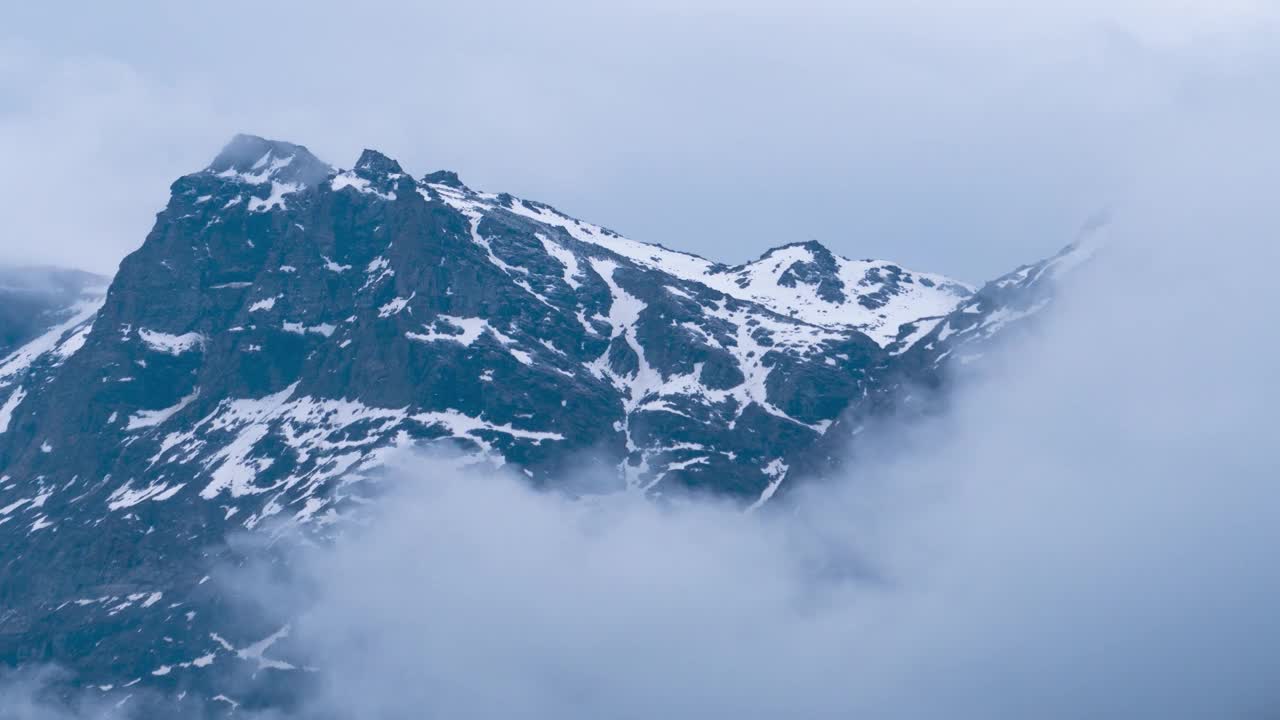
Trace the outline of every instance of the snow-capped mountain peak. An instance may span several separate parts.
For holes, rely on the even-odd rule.
[[[728,294],[758,303],[780,314],[828,328],[842,327],[855,329],[866,334],[882,346],[892,342],[902,324],[924,317],[948,312],[973,292],[967,286],[943,276],[913,272],[891,262],[875,260],[850,260],[836,255],[816,240],[773,248],[755,261],[712,273],[706,283]]]
[[[315,185],[333,172],[331,167],[311,154],[304,146],[240,133],[233,138],[203,172],[242,190],[223,202],[226,209],[247,201],[247,209],[252,212],[263,212],[286,205],[286,196],[299,192]],[[197,204],[209,201],[214,197],[211,192],[196,199]]]
[[[575,240],[603,248],[643,266],[710,287],[732,297],[757,304],[786,317],[820,327],[853,329],[866,334],[883,347],[893,341],[901,325],[924,317],[945,314],[974,292],[967,285],[943,276],[909,271],[890,261],[845,259],[816,241],[794,243],[769,250],[755,261],[732,267],[689,253],[672,250],[659,244],[638,241],[568,215],[547,204],[506,195],[493,196],[475,192],[461,184],[453,173],[427,175],[423,180],[453,206],[483,213],[501,209],[563,231]]]
[[[335,170],[298,145],[244,135],[235,137],[207,169],[179,178],[145,243],[124,260],[106,295],[78,298],[49,327],[22,334],[24,344],[0,360],[0,545],[9,582],[0,585],[0,658],[29,631],[55,638],[94,628],[94,641],[46,659],[73,664],[82,676],[110,686],[144,676],[201,688],[209,663],[232,664],[245,658],[219,639],[230,632],[202,580],[225,533],[285,523],[323,534],[378,492],[378,471],[393,449],[416,444],[453,447],[468,459],[511,465],[537,483],[555,483],[589,455],[615,471],[617,486],[646,494],[719,493],[756,508],[842,453],[829,450],[850,438],[845,420],[893,405],[891,377],[934,368],[967,337],[966,353],[1025,303],[980,293],[985,324],[965,332],[954,305],[974,302],[964,285],[884,261],[848,260],[813,241],[782,246],[737,267],[633,239],[534,201],[470,189],[448,170],[413,178],[388,156],[366,150],[350,170]],[[912,332],[933,334],[906,353],[886,341]],[[68,563],[47,574],[48,557]]]
[[[237,134],[223,149],[207,167],[205,171],[230,180],[234,180],[253,185],[259,185],[270,182],[294,183],[302,187],[314,185],[332,172],[332,167],[317,158],[304,146],[286,142],[266,139],[253,135]]]

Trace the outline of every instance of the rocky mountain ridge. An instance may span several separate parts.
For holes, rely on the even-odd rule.
[[[110,279],[93,273],[52,267],[26,267],[0,266],[0,359],[6,356],[57,326],[67,322],[91,305],[95,307],[104,295]]]
[[[237,647],[262,640],[229,627],[204,579],[226,533],[282,522],[324,532],[376,491],[371,483],[389,452],[413,445],[445,445],[470,457],[514,466],[538,485],[553,485],[590,458],[616,478],[616,489],[652,494],[717,493],[758,508],[847,438],[847,420],[892,403],[894,382],[905,372],[938,377],[952,349],[983,341],[1045,307],[1048,272],[1027,267],[974,293],[962,284],[881,261],[847,261],[814,242],[786,245],[736,267],[630,239],[533,201],[471,190],[449,171],[414,178],[388,157],[366,150],[350,170],[333,169],[299,145],[238,135],[206,169],[181,177],[142,247],[124,260],[105,297],[0,361],[0,570],[17,581],[0,584],[0,661],[70,660],[88,681],[115,688],[136,677],[167,690],[199,686],[208,664],[245,661]]]

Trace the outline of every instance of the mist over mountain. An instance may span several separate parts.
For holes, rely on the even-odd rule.
[[[397,1],[48,3],[7,5],[0,27],[0,491],[0,720],[668,719],[1261,720],[1280,716],[1280,590],[1275,317],[1279,314],[1280,4],[1273,0],[881,2],[690,0],[416,3]]]
[[[1047,305],[1050,272],[1037,265],[976,295],[964,284],[883,261],[842,259],[815,241],[783,246],[737,267],[626,238],[537,202],[472,190],[450,171],[413,178],[393,160],[368,149],[349,171],[332,168],[299,145],[240,134],[205,169],[175,180],[170,200],[142,247],[125,260],[105,296],[90,296],[0,363],[0,464],[3,474],[0,534],[7,575],[24,581],[4,584],[3,655],[12,662],[62,662],[96,685],[118,687],[137,677],[175,689],[227,650],[237,633],[206,577],[228,554],[226,534],[287,526],[328,537],[341,533],[349,514],[376,497],[379,469],[398,447],[445,447],[468,463],[505,464],[538,488],[664,496],[711,495],[756,510],[805,478],[835,469],[862,422],[893,413],[900,385],[942,388],[948,350],[962,340],[971,360],[986,339]],[[585,460],[595,468],[586,487],[571,483]],[[26,285],[51,284],[43,275],[27,274]],[[61,638],[52,645],[32,646],[31,637]]]
[[[1203,717],[1274,709],[1267,617],[1250,598],[1273,598],[1276,578],[1257,554],[1273,542],[1265,415],[1275,400],[1257,334],[1270,315],[1271,228],[1248,192],[1266,182],[1219,169],[1132,206],[1130,219],[1087,222],[1076,243],[976,287],[884,260],[843,258],[813,241],[782,245],[738,266],[631,239],[537,201],[473,189],[451,170],[415,175],[381,152],[365,150],[346,171],[294,143],[238,134],[205,168],[178,178],[150,233],[101,293],[87,275],[17,272],[10,291],[47,303],[0,363],[0,658],[0,698],[22,718],[195,716],[404,717],[421,713],[483,717],[936,716]],[[1169,198],[1211,197],[1212,182],[1236,189],[1236,202],[1169,203]],[[1212,231],[1230,251],[1206,256],[1196,243]],[[1188,342],[1187,327],[1212,328],[1216,343]]]
[[[0,354],[6,355],[58,324],[72,319],[78,312],[77,304],[92,303],[96,297],[105,293],[109,278],[81,271],[46,267],[16,267],[0,266]]]

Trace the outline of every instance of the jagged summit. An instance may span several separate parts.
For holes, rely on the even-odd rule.
[[[374,177],[400,174],[404,172],[399,163],[378,151],[364,148],[354,168],[355,172],[365,177]]]
[[[304,146],[283,141],[271,140],[248,134],[236,134],[205,170],[221,177],[238,180],[252,184],[262,184],[273,181],[308,186],[315,184],[333,172],[332,168],[314,155]]]
[[[400,193],[412,193],[417,183],[404,172],[398,162],[375,150],[365,149],[360,156],[352,170],[339,172],[330,179],[330,186],[335,192],[350,188],[362,193],[370,194],[383,200],[395,200]]]
[[[884,347],[893,341],[901,325],[925,316],[946,314],[973,291],[966,286],[943,276],[909,271],[892,262],[872,260],[850,260],[833,253],[821,243],[811,240],[781,246],[767,251],[757,260],[714,273],[708,279],[708,284],[724,292],[759,303],[779,313],[825,327],[858,329]]]
[[[458,189],[466,187],[463,183],[456,172],[448,170],[439,170],[423,176],[422,183],[427,184],[437,184]]]
[[[764,260],[778,253],[797,248],[805,250],[819,258],[834,257],[835,255],[829,248],[819,241],[815,239],[804,241],[800,241],[788,243],[768,249],[759,256],[755,262]],[[742,265],[748,265],[753,263],[749,262]]]
[[[231,169],[239,171],[248,171],[264,154],[273,153],[281,157],[288,157],[301,153],[311,154],[304,146],[284,141],[270,140],[253,134],[239,133],[233,136],[209,165],[209,169],[216,171]]]
[[[414,195],[424,202],[444,204],[476,223],[510,222],[514,217],[549,228],[540,239],[563,233],[570,241],[614,253],[638,265],[706,286],[738,299],[758,304],[775,313],[823,328],[854,329],[867,335],[883,347],[893,342],[901,325],[925,316],[943,315],[971,293],[971,288],[942,276],[915,273],[889,261],[851,260],[838,255],[816,240],[791,243],[768,250],[752,262],[731,266],[659,244],[634,240],[606,228],[577,219],[548,204],[509,195],[479,192],[465,186],[454,171],[438,170],[415,181],[397,161],[374,149],[364,149],[351,170],[336,171],[300,145],[238,134],[205,173],[227,184],[188,189],[188,200],[214,199],[210,206],[229,210],[242,203],[244,212],[284,211],[293,205],[297,193],[313,187],[340,192],[358,192],[387,202]],[[477,225],[472,237],[500,268],[519,266],[484,241]]]

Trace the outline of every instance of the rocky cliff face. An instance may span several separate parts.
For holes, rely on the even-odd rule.
[[[124,260],[99,309],[92,303],[0,362],[0,640],[0,661],[70,661],[89,682],[115,686],[139,677],[167,688],[188,687],[211,662],[239,662],[254,629],[225,627],[217,595],[202,582],[228,531],[284,521],[323,531],[372,491],[367,484],[391,448],[433,443],[516,467],[535,483],[552,485],[586,457],[597,461],[621,488],[654,494],[714,491],[754,507],[766,502],[848,434],[848,419],[891,402],[893,383],[905,373],[937,376],[950,354],[975,350],[1015,317],[1037,311],[1050,296],[1031,289],[1071,255],[1019,270],[975,293],[960,283],[877,260],[849,261],[812,242],[775,248],[754,262],[732,267],[621,236],[536,202],[471,190],[449,171],[414,178],[386,156],[367,150],[350,170],[335,170],[298,145],[239,135],[206,169],[180,178],[142,247]]]

